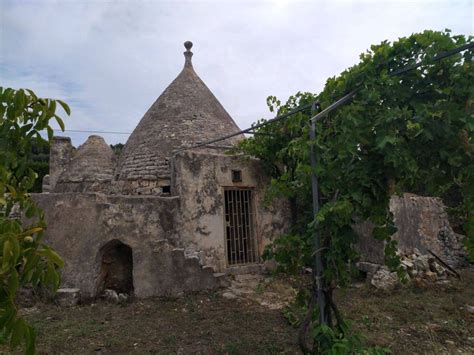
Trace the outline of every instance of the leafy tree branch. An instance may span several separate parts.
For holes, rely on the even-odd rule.
[[[33,187],[38,176],[32,165],[31,156],[34,147],[44,146],[52,139],[53,131],[50,125],[51,120],[55,120],[64,131],[64,122],[55,112],[59,105],[69,116],[70,112],[68,105],[59,100],[38,98],[33,91],[0,87],[0,343],[9,345],[13,349],[23,344],[27,354],[35,354],[35,344],[36,332],[21,316],[17,303],[17,294],[21,287],[42,285],[54,291],[58,288],[60,281],[58,269],[63,266],[63,261],[55,252],[42,241],[44,231],[46,227],[42,210],[36,205],[29,193]],[[41,133],[46,130],[48,139],[43,138]]]
[[[273,178],[267,196],[288,198],[296,213],[292,232],[278,238],[265,254],[276,259],[283,270],[296,272],[304,266],[310,268],[313,253],[311,242],[312,230],[317,227],[322,238],[325,286],[328,300],[328,313],[335,316],[337,326],[324,329],[317,327],[313,317],[313,351],[332,352],[349,334],[332,299],[332,289],[337,285],[345,285],[350,279],[352,266],[358,257],[353,247],[358,238],[352,227],[357,221],[368,220],[374,224],[374,238],[386,241],[386,262],[389,267],[402,273],[396,253],[396,243],[390,239],[395,230],[389,207],[390,195],[408,192],[441,197],[448,206],[466,235],[464,242],[472,259],[474,256],[474,142],[474,77],[472,48],[435,62],[434,55],[451,50],[472,41],[472,37],[454,36],[447,30],[442,32],[427,31],[409,36],[392,43],[385,41],[360,56],[360,62],[337,76],[327,80],[324,90],[319,95],[298,92],[284,103],[270,96],[267,103],[271,111],[280,115],[314,100],[325,108],[355,88],[360,89],[352,101],[331,112],[317,124],[315,141],[310,143],[308,135],[310,112],[302,112],[259,128],[255,136],[241,143],[240,151],[249,156],[261,158]],[[313,143],[318,158],[316,172],[319,176],[321,209],[315,217],[311,211],[311,168],[309,162],[309,147]],[[420,65],[398,77],[390,74],[411,65]]]

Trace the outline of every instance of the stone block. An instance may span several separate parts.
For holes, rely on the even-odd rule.
[[[356,262],[356,266],[359,270],[368,274],[374,274],[380,269],[381,265],[379,264],[372,263],[368,262],[358,262],[357,264]]]
[[[123,293],[119,293],[118,296],[119,302],[121,303],[125,303],[129,301],[129,296],[127,294]]]
[[[434,262],[430,264],[430,270],[434,272],[439,276],[444,275],[446,273],[446,269],[442,266],[435,262]]]
[[[69,307],[76,306],[80,301],[80,290],[77,288],[61,288],[57,290],[56,297],[58,304],[62,307]]]
[[[119,304],[120,300],[119,296],[115,290],[107,289],[103,291],[102,298],[108,302],[117,304],[118,302]]]
[[[269,260],[265,260],[263,264],[265,272],[272,273],[276,271],[278,267],[278,263],[273,259]]]
[[[360,260],[363,262],[367,262],[377,264],[384,264],[385,257],[384,252],[385,243],[382,241],[374,239],[372,234],[374,226],[370,221],[357,222],[353,227],[358,236],[358,242],[354,245],[355,249],[360,255]]]
[[[226,273],[214,273],[213,275],[216,280],[217,280],[220,287],[229,287],[231,284],[231,282]]]
[[[424,254],[428,254],[428,250],[432,251],[452,267],[458,267],[465,263],[465,251],[462,244],[462,235],[456,234],[450,226],[445,207],[439,198],[420,196],[406,193],[402,196],[391,196],[389,207],[394,217],[394,221],[397,231],[391,238],[397,242],[398,249],[401,255],[410,255],[410,259],[414,261]],[[354,246],[361,255],[361,261],[384,264],[384,243],[373,238],[372,233],[374,225],[367,221],[357,222],[353,227],[359,237],[359,242]],[[428,266],[422,261],[417,265],[424,270],[428,270]]]
[[[437,280],[437,276],[436,273],[429,271],[428,271],[424,273],[424,277],[429,281],[434,282]]]
[[[388,269],[380,268],[374,275],[370,283],[376,288],[388,292],[393,290],[399,286],[400,284],[399,278],[395,272],[390,272]]]
[[[232,300],[237,298],[237,295],[233,294],[235,293],[228,292],[224,292],[222,295],[223,298],[230,299]]]
[[[405,267],[407,269],[412,269],[414,268],[414,264],[410,259],[404,258],[405,259],[401,259],[401,265]]]
[[[415,259],[413,263],[418,272],[425,272],[430,270],[429,257],[430,256],[424,255],[420,255]]]

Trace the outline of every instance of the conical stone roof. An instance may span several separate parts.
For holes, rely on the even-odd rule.
[[[113,178],[115,163],[115,156],[112,150],[102,137],[95,135],[91,135],[84,144],[81,145],[74,154],[72,159],[67,165],[65,169],[58,179],[55,190],[58,192],[64,192],[73,191],[78,192],[88,190],[91,183],[101,183],[110,182]],[[75,184],[74,187],[70,184]]]
[[[183,70],[154,103],[145,114],[129,138],[122,152],[118,166],[118,180],[156,180],[160,178],[170,178],[169,160],[175,150],[198,143],[208,141],[229,134],[238,132],[239,128],[217,99],[195,72],[191,60],[193,54],[190,50],[192,46],[192,42],[186,42],[185,63]],[[230,145],[243,138],[243,134],[219,143]]]

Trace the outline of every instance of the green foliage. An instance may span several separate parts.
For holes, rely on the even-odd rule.
[[[267,246],[262,255],[263,260],[269,260],[274,259],[278,264],[277,272],[284,272],[292,274],[296,274],[303,269],[303,268],[311,263],[311,250],[312,244],[310,235],[306,236],[302,236],[298,234],[285,234],[277,238],[272,245]]]
[[[290,324],[295,327],[299,327],[306,314],[308,310],[308,301],[311,297],[310,296],[310,290],[303,288],[297,292],[295,299],[284,308],[283,309],[283,315]]]
[[[324,90],[318,95],[298,93],[283,103],[271,96],[267,102],[270,110],[280,115],[316,99],[323,109],[355,88],[361,88],[353,100],[339,107],[317,123],[315,143],[309,141],[309,119],[313,113],[304,111],[256,130],[258,134],[239,145],[242,153],[262,159],[266,170],[273,177],[268,196],[289,198],[294,216],[294,228],[292,233],[276,240],[267,253],[291,265],[287,270],[300,263],[310,266],[309,230],[318,229],[322,239],[326,284],[345,284],[350,277],[350,266],[358,258],[352,247],[357,237],[351,226],[358,221],[369,220],[375,225],[374,235],[378,239],[386,241],[386,263],[393,269],[400,271],[395,243],[389,239],[395,230],[389,207],[390,195],[407,192],[440,197],[451,207],[466,234],[465,243],[474,259],[474,89],[473,50],[467,50],[439,61],[431,60],[434,56],[472,41],[472,37],[454,36],[447,30],[442,32],[427,31],[404,38],[392,43],[385,41],[361,55],[359,63],[327,81]],[[319,178],[321,209],[317,216],[312,215],[309,152],[310,144],[314,144],[317,160],[316,172]],[[422,62],[420,67],[398,76],[390,76],[393,71]],[[327,336],[327,329],[320,329],[318,335]],[[302,253],[300,261],[294,260]]]
[[[45,228],[43,212],[34,202],[28,192],[33,188],[38,175],[33,168],[31,157],[34,147],[44,146],[47,142],[39,133],[46,130],[49,142],[54,134],[49,122],[54,118],[63,130],[64,126],[61,118],[55,113],[58,103],[68,115],[71,109],[60,100],[55,100],[38,98],[31,90],[4,88],[0,87],[0,341],[4,344],[9,344],[12,349],[23,343],[25,347],[25,352],[31,354],[35,352],[35,330],[27,324],[18,311],[16,300],[17,291],[27,285],[36,286],[41,284],[55,291],[60,281],[57,269],[63,266],[63,261],[53,250],[42,242],[42,234]],[[20,218],[20,213],[27,217],[23,222]]]
[[[49,174],[49,143],[44,141],[45,140],[39,141],[36,139],[32,139],[32,147],[31,151],[29,155],[29,164],[30,168],[38,174],[38,176],[34,183],[33,188],[29,191],[38,193],[42,192],[42,185],[43,179],[45,175]]]
[[[330,327],[326,325],[320,325],[313,327],[311,335],[316,346],[321,354],[382,354],[391,353],[389,349],[377,346],[373,347],[365,347],[363,344],[364,337],[353,331],[352,325],[349,321],[344,323],[335,328]],[[309,290],[301,290],[294,301],[283,309],[283,315],[292,326],[299,327],[308,310]],[[314,311],[314,317],[318,318],[317,311]]]
[[[124,144],[122,143],[119,143],[115,144],[111,144],[110,146],[113,151],[117,156],[120,155],[120,154],[124,147]]]
[[[351,327],[347,324],[343,324],[339,329],[334,329],[326,325],[320,325],[313,328],[312,335],[314,340],[317,344],[319,349],[321,349],[320,354],[329,355],[346,355],[353,354],[376,355],[381,355],[391,353],[389,349],[377,346],[368,348],[363,346],[361,337],[357,334],[351,331]]]

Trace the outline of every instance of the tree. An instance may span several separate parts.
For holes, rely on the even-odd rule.
[[[23,343],[27,354],[35,353],[35,330],[23,318],[19,312],[16,302],[17,291],[22,287],[42,285],[56,291],[60,281],[58,269],[63,266],[63,261],[52,249],[42,242],[45,225],[43,212],[35,203],[28,192],[32,189],[38,176],[33,167],[30,156],[34,145],[41,146],[52,140],[53,132],[49,122],[54,118],[64,131],[63,120],[55,113],[58,103],[69,116],[71,110],[63,101],[38,98],[32,90],[0,88],[0,287],[0,340],[3,344],[8,343],[12,349]],[[47,140],[40,133],[47,130]],[[26,218],[21,218],[19,214],[24,214]]]
[[[33,139],[32,142],[31,151],[29,155],[30,164],[29,165],[38,175],[32,188],[30,191],[33,192],[38,193],[42,192],[42,187],[43,179],[45,175],[49,174],[49,142],[45,141],[38,141],[37,139]]]
[[[268,196],[287,196],[296,211],[295,227],[291,233],[280,237],[266,252],[267,257],[275,257],[286,270],[298,270],[301,265],[310,266],[313,253],[310,237],[314,228],[318,229],[322,237],[323,246],[321,250],[325,267],[324,282],[328,303],[326,313],[335,317],[337,326],[329,318],[329,327],[318,326],[313,317],[314,349],[325,352],[347,345],[348,330],[332,300],[332,289],[337,285],[345,285],[350,278],[350,266],[358,258],[352,246],[358,238],[351,226],[358,220],[370,220],[375,224],[374,237],[386,241],[386,264],[404,275],[395,254],[396,244],[389,238],[395,231],[388,204],[391,195],[408,192],[441,197],[461,223],[466,235],[465,244],[474,259],[474,77],[472,49],[434,62],[434,56],[472,41],[472,37],[454,36],[447,30],[442,32],[427,31],[404,38],[392,43],[386,41],[374,46],[360,57],[361,61],[337,77],[329,78],[321,94],[298,93],[283,104],[273,96],[268,99],[270,110],[282,114],[316,99],[323,109],[355,88],[360,90],[351,102],[340,107],[318,122],[315,142],[309,142],[308,136],[310,111],[299,113],[256,130],[258,134],[239,145],[242,153],[261,159],[273,177]],[[309,145],[313,143],[318,158],[316,172],[319,176],[321,209],[316,216],[312,215],[309,152]],[[400,76],[392,76],[396,70],[420,63],[423,65]]]
[[[123,143],[119,143],[115,144],[111,144],[110,146],[112,150],[115,154],[117,156],[119,156],[123,149],[124,145]]]

